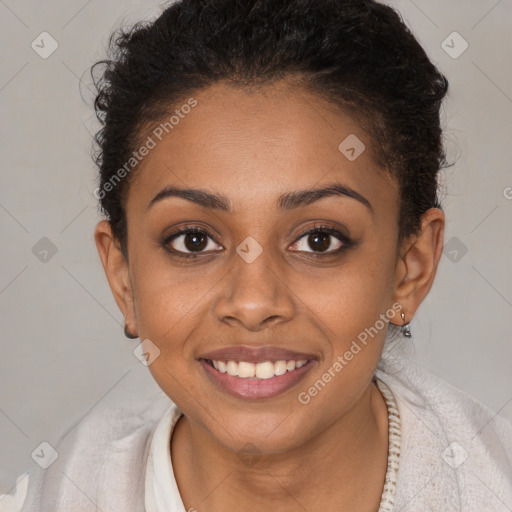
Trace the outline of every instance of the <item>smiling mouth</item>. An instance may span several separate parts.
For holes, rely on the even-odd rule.
[[[282,394],[295,386],[317,362],[315,359],[285,360],[253,362],[229,360],[217,360],[202,358],[198,361],[212,383],[221,390],[235,397],[245,399],[269,399]]]
[[[242,361],[228,360],[230,361],[205,359],[208,364],[221,373],[242,379],[249,379],[253,378],[265,380],[280,376],[300,368],[306,365],[309,360],[279,360],[274,362],[270,361],[266,361],[257,363]]]

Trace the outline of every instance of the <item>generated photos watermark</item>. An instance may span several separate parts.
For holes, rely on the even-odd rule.
[[[383,330],[392,318],[403,309],[399,302],[395,302],[393,306],[380,316],[373,326],[368,327],[358,334],[357,339],[353,340],[349,348],[342,355],[338,355],[335,361],[328,370],[323,373],[307,391],[303,391],[298,394],[298,400],[301,404],[306,405],[322,390],[323,390],[328,383],[340,373],[357,354],[361,352],[362,348],[367,345],[369,337],[373,339],[379,332]]]
[[[123,178],[130,174],[150,151],[155,148],[165,135],[170,133],[191,110],[198,104],[197,100],[192,97],[179,108],[175,110],[175,115],[170,116],[169,119],[159,124],[147,138],[145,142],[140,146],[138,150],[132,152],[132,156],[110,177],[110,179],[95,189],[93,193],[96,199],[100,200],[104,198],[108,192],[112,191]]]

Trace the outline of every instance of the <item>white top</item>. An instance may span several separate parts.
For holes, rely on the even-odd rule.
[[[512,510],[512,424],[473,398],[408,360],[388,361],[384,357],[374,375],[388,386],[395,398],[401,429],[399,464],[397,460],[391,461],[396,467],[395,478],[386,479],[380,510],[384,512],[468,511],[503,512]],[[122,390],[110,394],[57,443],[53,443],[59,456],[47,470],[35,464],[18,478],[18,487],[0,500],[0,512],[115,512],[160,512],[185,512],[172,469],[169,446],[171,431],[181,412],[161,390],[153,388],[138,396],[130,390],[122,400]]]
[[[146,512],[158,512],[163,511],[186,512],[178,489],[173,470],[170,453],[170,441],[174,427],[182,413],[174,404],[166,412],[158,424],[152,437],[149,454],[146,467],[145,486],[145,508]]]

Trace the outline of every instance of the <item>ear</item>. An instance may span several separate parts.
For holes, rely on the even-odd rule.
[[[119,308],[125,317],[125,327],[133,334],[137,333],[137,326],[131,281],[130,279],[128,263],[122,252],[118,241],[113,235],[110,223],[105,220],[98,223],[95,229],[94,236],[97,248],[107,279],[116,302]]]
[[[431,208],[422,215],[420,232],[405,242],[401,248],[396,268],[396,275],[394,295],[394,301],[399,303],[404,307],[400,312],[405,314],[405,323],[410,322],[414,314],[432,287],[443,248],[445,217],[443,212],[438,208]],[[396,325],[402,325],[402,320]]]

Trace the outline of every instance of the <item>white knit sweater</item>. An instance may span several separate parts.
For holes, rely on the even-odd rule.
[[[375,376],[388,386],[396,402],[400,418],[400,451],[396,481],[385,510],[396,512],[450,511],[479,512],[499,512],[512,511],[512,424],[473,398],[408,360],[400,360],[400,369],[382,359]],[[16,491],[7,495],[0,495],[0,512],[142,512],[185,512],[172,471],[167,440],[180,411],[159,388],[152,387],[145,395],[126,389],[99,404],[55,446],[59,457],[47,470],[35,465],[19,477]],[[120,400],[119,393],[125,392],[125,400]],[[162,492],[154,493],[159,485]]]

